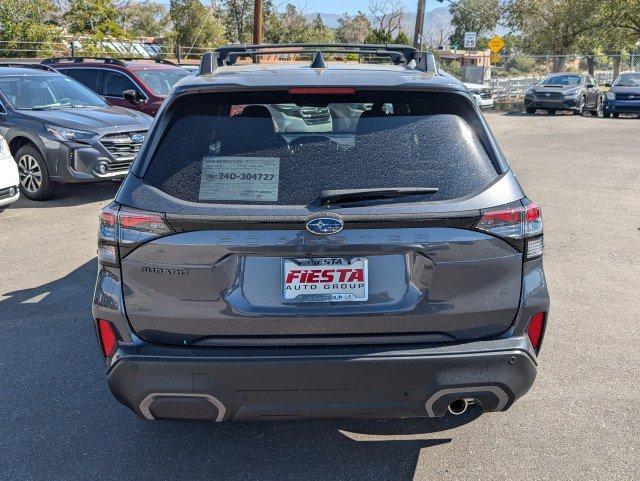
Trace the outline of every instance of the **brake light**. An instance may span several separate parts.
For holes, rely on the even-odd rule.
[[[288,90],[288,94],[295,95],[352,95],[356,93],[356,89],[349,87],[293,87]]]
[[[537,352],[539,351],[542,342],[545,324],[545,312],[538,312],[531,317],[527,330],[528,335],[532,345]]]
[[[113,326],[109,321],[102,319],[97,319],[98,328],[98,332],[100,344],[104,355],[106,358],[110,358],[115,352],[117,347],[117,337],[115,330]]]
[[[524,246],[526,259],[531,259],[541,256],[544,244],[542,235],[543,231],[543,226],[540,208],[534,203],[530,203],[523,205],[518,203],[491,210],[485,211],[480,220],[476,225],[477,229],[508,240],[526,241]],[[519,247],[522,248],[522,242]]]
[[[98,260],[101,264],[115,266],[119,265],[119,247],[126,247],[130,249],[143,242],[175,232],[166,222],[163,214],[124,207],[119,208],[117,204],[110,204],[101,210],[99,220]]]

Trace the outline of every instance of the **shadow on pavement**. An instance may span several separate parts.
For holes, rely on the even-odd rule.
[[[12,209],[29,208],[41,208],[64,207],[75,206],[112,199],[121,183],[113,181],[108,182],[77,184],[61,184],[58,188],[55,196],[51,199],[43,201],[35,201],[28,199],[22,194],[20,200],[8,207]]]
[[[429,449],[452,441],[451,433],[437,434],[473,421],[481,413],[473,409],[462,416],[437,419],[363,420],[237,423],[156,422],[140,420],[111,396],[106,385],[105,372],[92,328],[90,306],[96,272],[96,260],[92,259],[63,277],[35,288],[3,293],[0,302],[0,415],[3,419],[0,440],[0,463],[3,467],[3,479],[91,479],[101,472],[107,479],[130,480],[206,479],[211,480],[395,480],[412,479],[420,456],[429,456]]]

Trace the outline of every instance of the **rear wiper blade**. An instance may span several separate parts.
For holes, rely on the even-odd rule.
[[[439,192],[439,189],[434,187],[398,187],[394,188],[379,188],[359,189],[325,190],[320,193],[320,205],[327,205],[345,202],[350,202],[362,200],[381,199],[394,198],[410,196],[435,194]]]

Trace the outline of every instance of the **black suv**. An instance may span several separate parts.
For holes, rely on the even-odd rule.
[[[103,99],[81,84],[51,68],[39,65],[2,64],[0,68],[0,135],[4,136],[18,165],[21,191],[26,197],[36,200],[48,199],[54,195],[57,183],[72,182],[91,182],[123,178],[141,147],[152,119],[149,115],[120,107],[109,106]]]
[[[471,93],[460,82],[438,70],[432,54],[399,45],[280,45],[276,46],[232,46],[204,55],[200,74],[180,81],[162,106],[150,135],[114,201],[100,212],[99,269],[93,304],[94,323],[107,368],[109,387],[117,398],[143,418],[227,420],[435,416],[463,413],[472,402],[485,411],[503,411],[531,388],[550,304],[542,264],[542,222],[539,206],[527,199],[483,119]],[[254,59],[273,51],[313,57],[301,63],[238,65],[238,58]],[[362,63],[329,62],[344,53],[362,58]]]

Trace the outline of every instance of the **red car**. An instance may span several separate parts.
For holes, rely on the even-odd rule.
[[[83,57],[47,58],[42,63],[52,67],[60,72],[73,78],[103,97],[111,104],[134,109],[145,113],[154,116],[175,83],[190,72],[177,65],[165,60],[129,60],[97,57],[95,58]]]

